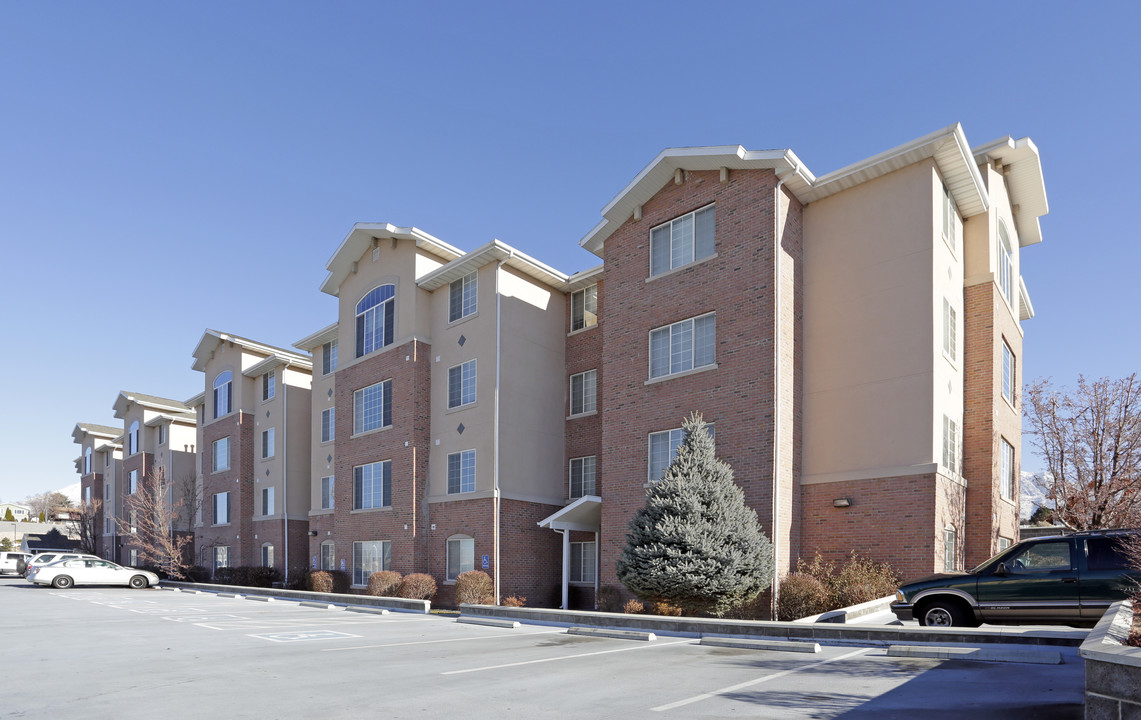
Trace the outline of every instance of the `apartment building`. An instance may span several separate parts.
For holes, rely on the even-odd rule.
[[[204,374],[205,390],[187,401],[197,421],[195,483],[197,489],[198,511],[194,529],[198,563],[213,569],[230,566],[273,566],[288,580],[289,572],[307,567],[311,458],[310,434],[312,363],[310,356],[264,344],[235,335],[207,329],[193,351],[193,369]]]
[[[116,447],[108,447],[104,453],[104,462],[111,460],[116,469],[114,475],[104,473],[103,541],[117,563],[133,566],[140,564],[139,548],[132,540],[132,535],[137,529],[137,518],[130,505],[130,497],[138,493],[145,483],[156,481],[160,474],[170,482],[169,501],[176,516],[173,526],[175,533],[192,533],[190,510],[194,503],[193,484],[196,449],[196,420],[192,409],[181,401],[140,393],[121,391],[113,404],[113,415],[123,423],[114,441]],[[108,476],[114,477],[108,490]],[[122,456],[116,463],[116,453]]]
[[[116,474],[122,460],[121,446],[117,440],[123,433],[122,427],[79,422],[72,431],[73,441],[80,446],[80,455],[75,462],[81,485],[81,503],[96,507],[93,519],[95,530],[95,549],[97,554],[108,559],[114,559],[113,496]]]

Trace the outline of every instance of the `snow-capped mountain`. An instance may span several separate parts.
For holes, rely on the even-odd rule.
[[[1023,471],[1021,475],[1020,514],[1022,522],[1027,522],[1037,508],[1046,503],[1046,490],[1050,477],[1046,471],[1035,473]]]

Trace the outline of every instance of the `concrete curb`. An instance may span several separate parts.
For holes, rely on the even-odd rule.
[[[798,619],[792,622],[801,623],[848,623],[858,618],[882,612],[888,611],[896,596],[888,596],[848,607]]]
[[[164,589],[171,588],[187,592],[208,593],[226,597],[237,596],[259,596],[272,597],[282,600],[311,601],[347,606],[379,607],[393,611],[426,614],[431,610],[431,601],[376,596],[332,593],[324,593],[276,588],[261,588],[166,581],[162,581],[160,588]]]
[[[512,629],[518,628],[522,625],[518,621],[498,619],[496,618],[470,618],[458,617],[455,622],[461,623]]]
[[[821,653],[821,646],[817,643],[788,641],[727,638],[703,636],[700,641],[700,645],[732,648],[804,653]]]
[[[351,612],[370,614],[387,615],[391,613],[387,608],[381,608],[361,606],[349,606],[342,609]],[[337,607],[337,606],[330,605],[330,609]]]
[[[301,601],[297,604],[301,607],[305,607],[319,609],[325,609],[330,610],[337,609],[338,606],[330,603],[315,601]]]
[[[657,639],[653,632],[645,632],[615,629],[608,629],[588,627],[571,627],[567,629],[567,634],[598,637],[606,637],[610,638],[653,642]]]
[[[1032,650],[1017,648],[986,648],[919,646],[892,645],[888,648],[887,655],[894,657],[946,659],[956,659],[986,662],[999,662],[1033,664],[1046,664],[1055,665],[1063,663],[1061,653],[1056,651]]]
[[[1141,649],[1127,645],[1133,622],[1133,602],[1124,600],[1110,606],[1079,651],[1085,662],[1086,718],[1130,718],[1141,717]]]

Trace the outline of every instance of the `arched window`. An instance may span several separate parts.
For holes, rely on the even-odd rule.
[[[1013,252],[1006,227],[1003,221],[999,220],[998,230],[999,236],[998,262],[999,282],[1000,289],[1008,304],[1013,305]]]
[[[379,286],[365,295],[356,306],[356,358],[391,344],[394,338],[394,309],[395,285],[388,284]]]
[[[227,370],[219,374],[216,378],[213,384],[213,401],[214,419],[228,414],[231,410],[232,404],[232,372]]]
[[[447,539],[447,561],[446,565],[447,573],[446,578],[450,581],[455,580],[459,574],[475,569],[474,539],[466,535],[453,535]]]
[[[139,452],[139,425],[138,421],[134,421],[130,426],[128,436],[128,455],[132,455]]]
[[[89,446],[84,453],[84,469],[83,474],[86,475],[91,473],[92,465],[92,450]]]

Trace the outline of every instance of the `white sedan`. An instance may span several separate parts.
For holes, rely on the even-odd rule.
[[[84,558],[58,561],[47,565],[36,567],[28,572],[27,580],[37,584],[53,586],[60,589],[70,588],[74,585],[121,585],[139,589],[158,584],[161,579],[152,572],[121,566],[105,560]]]

